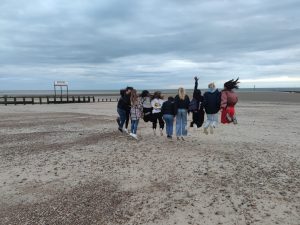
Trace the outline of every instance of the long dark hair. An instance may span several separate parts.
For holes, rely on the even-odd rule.
[[[150,95],[150,94],[148,90],[143,90],[140,96],[141,97],[143,98],[151,96]]]
[[[235,79],[237,80],[232,79],[224,83],[224,87],[228,90],[237,89],[239,88],[238,84],[240,83],[239,80],[239,78]]]
[[[159,99],[163,99],[163,96],[162,96],[160,91],[156,91],[156,93],[155,91],[152,97],[152,99],[158,98]]]

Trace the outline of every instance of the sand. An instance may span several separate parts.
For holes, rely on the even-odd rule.
[[[281,104],[276,102],[242,101],[237,105],[238,125],[219,125],[213,135],[204,135],[202,129],[189,128],[189,135],[185,141],[167,140],[165,136],[153,136],[150,123],[141,122],[138,131],[139,141],[134,140],[127,135],[119,133],[116,129],[116,103],[94,103],[59,105],[0,106],[0,224],[119,224],[145,224],[149,225],[160,224],[209,224],[259,224],[263,225],[274,224],[295,225],[300,223],[300,104],[292,101]]]

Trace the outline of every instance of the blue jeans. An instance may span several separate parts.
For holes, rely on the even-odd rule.
[[[131,120],[131,133],[136,134],[139,121],[140,120]]]
[[[210,127],[215,128],[217,126],[218,122],[218,113],[214,114],[207,114],[207,119],[204,125],[204,128],[206,128]]]
[[[173,122],[174,116],[169,114],[165,114],[164,116],[163,114],[163,119],[165,120],[166,126],[166,133],[168,136],[172,136],[173,134]]]
[[[187,110],[185,109],[178,109],[176,117],[176,135],[179,136],[187,136]]]
[[[119,127],[120,128],[122,129],[126,120],[126,111],[122,109],[118,108],[117,107],[117,111],[118,113],[120,118]]]

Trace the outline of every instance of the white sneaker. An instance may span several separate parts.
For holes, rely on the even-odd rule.
[[[160,128],[160,135],[163,136],[163,129]]]
[[[123,132],[129,133],[127,129],[125,128],[124,127]]]
[[[155,137],[156,135],[156,129],[153,129],[153,133]]]
[[[132,134],[129,136],[131,136],[137,140],[138,139],[136,134]]]
[[[213,134],[214,132],[213,127],[210,127],[210,134]]]
[[[206,128],[204,128],[204,132],[207,136],[208,134],[208,129]]]

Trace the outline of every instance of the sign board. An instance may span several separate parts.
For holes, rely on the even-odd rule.
[[[64,81],[55,81],[54,84],[56,86],[68,86],[68,82]]]

